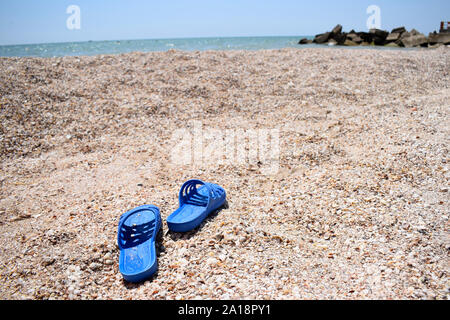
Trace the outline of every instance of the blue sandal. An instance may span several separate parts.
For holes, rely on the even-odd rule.
[[[212,212],[213,212],[225,204],[226,198],[226,192],[222,187],[216,184],[204,182],[196,179],[192,179],[185,182],[182,186],[179,193],[179,208],[170,215],[167,219],[168,228],[172,231],[179,232],[184,232],[189,231],[199,226],[204,219]]]
[[[161,228],[161,219],[159,209],[153,205],[142,205],[127,212],[122,215],[119,220],[117,241],[120,250],[119,263],[119,269],[122,274],[124,279],[130,282],[139,282],[153,275],[157,270],[157,261],[155,244],[158,232]]]

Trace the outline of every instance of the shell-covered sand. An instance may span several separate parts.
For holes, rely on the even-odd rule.
[[[0,299],[419,299],[449,299],[449,233],[450,51],[447,47],[434,50],[395,51],[359,49],[314,48],[252,51],[165,52],[54,58],[0,58],[0,156],[1,160],[0,209]],[[138,285],[124,282],[118,268],[117,225],[121,213],[148,202],[160,208],[165,233],[158,247],[159,272],[152,278]],[[178,191],[183,181],[194,177],[219,184],[227,191],[228,207],[210,216],[199,228],[185,234],[170,233],[164,220],[178,205]],[[259,146],[251,137],[263,135],[269,133],[270,159],[258,158]],[[185,159],[180,140],[187,142],[192,154]],[[221,161],[212,160],[217,154],[225,156]]]

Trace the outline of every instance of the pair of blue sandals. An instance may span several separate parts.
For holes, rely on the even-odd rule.
[[[122,215],[119,220],[117,240],[120,251],[119,260],[119,269],[124,279],[130,282],[139,282],[152,276],[157,270],[156,248],[155,247],[158,233],[162,225],[159,207],[152,205],[142,205],[127,212]],[[176,232],[186,232],[198,227],[207,216],[225,204],[226,198],[226,192],[222,187],[216,184],[204,182],[197,179],[193,179],[185,182],[182,186],[179,193],[179,208],[176,210],[166,219],[169,230]]]

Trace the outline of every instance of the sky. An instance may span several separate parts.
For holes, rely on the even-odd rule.
[[[357,0],[310,0],[306,1],[294,0],[143,0],[0,0],[0,45],[108,40],[208,37],[262,36],[290,36],[313,35],[331,30],[338,23],[342,25],[344,31],[356,30],[367,31],[367,21],[371,15],[365,11],[371,4],[380,7],[381,29],[389,30],[403,25],[409,30],[414,28],[425,34],[439,29],[440,21],[450,21],[450,0]],[[72,12],[67,13],[67,8],[75,4],[80,10],[79,20],[75,20]],[[67,19],[71,22],[80,21],[79,28],[68,28]]]

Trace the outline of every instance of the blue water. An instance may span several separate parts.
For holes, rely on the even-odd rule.
[[[157,51],[166,51],[172,49],[187,51],[222,50],[251,50],[292,48],[329,47],[326,45],[317,45],[313,44],[303,45],[298,45],[298,41],[303,38],[313,39],[313,36],[273,36],[269,37],[233,37],[211,38],[191,38],[169,39],[130,40],[110,41],[98,41],[55,43],[0,46],[0,56],[17,57],[31,56],[38,57],[72,56],[106,54],[114,54],[138,51],[142,52]]]

